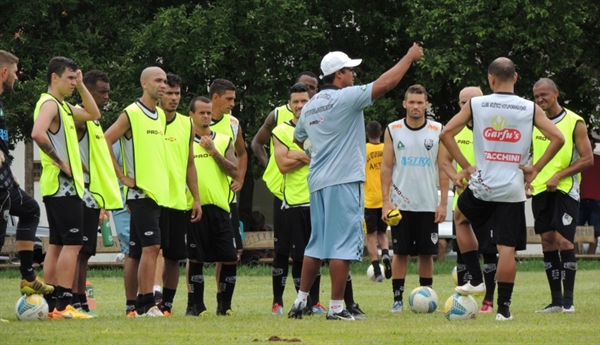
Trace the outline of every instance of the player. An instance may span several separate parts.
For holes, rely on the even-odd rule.
[[[565,144],[556,155],[539,173],[531,184],[532,194],[532,209],[535,222],[535,232],[541,236],[545,270],[551,292],[551,303],[537,313],[574,313],[573,297],[577,264],[574,248],[574,240],[579,209],[580,187],[580,173],[593,165],[593,155],[584,120],[578,115],[560,105],[558,101],[559,91],[553,81],[548,78],[542,78],[533,85],[533,93],[535,101],[544,111],[546,115],[557,127],[565,137]],[[533,131],[533,164],[538,161],[549,145],[548,140],[537,128]]]
[[[462,186],[463,177],[470,181],[467,189],[460,195],[454,214],[458,244],[471,277],[470,282],[455,288],[459,294],[483,294],[485,290],[478,255],[478,243],[472,227],[478,228],[491,218],[493,222],[493,237],[499,253],[497,272],[498,295],[496,320],[505,321],[514,319],[509,309],[516,274],[515,251],[526,248],[526,232],[524,207],[525,191],[537,174],[563,146],[564,138],[560,132],[534,103],[514,95],[514,84],[517,79],[514,63],[510,59],[502,57],[493,61],[488,68],[488,82],[494,94],[472,98],[449,122],[440,135],[440,139],[453,157],[463,169],[452,179],[455,185]],[[472,166],[461,152],[454,138],[469,121],[473,120],[473,136],[476,166]],[[534,124],[551,142],[537,163],[530,167],[525,167],[528,156]]]
[[[387,221],[387,213],[394,209],[399,209],[403,217],[399,224],[391,227],[392,237],[394,245],[394,258],[392,262],[392,283],[394,300],[391,312],[403,312],[403,293],[408,262],[412,253],[419,256],[418,270],[420,286],[433,286],[433,255],[437,254],[438,224],[445,221],[449,181],[446,174],[437,168],[443,156],[443,151],[439,142],[439,135],[443,125],[425,117],[425,112],[429,104],[427,92],[423,86],[417,84],[409,87],[405,93],[403,105],[406,110],[406,117],[389,124],[384,135],[384,147],[381,168],[381,185],[383,205],[382,210],[382,220]],[[437,188],[439,182],[441,197],[438,197]]]

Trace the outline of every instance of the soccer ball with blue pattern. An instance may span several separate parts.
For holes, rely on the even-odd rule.
[[[437,310],[438,302],[438,296],[432,288],[424,286],[415,288],[410,294],[408,300],[410,309],[414,312],[419,313],[431,313]]]
[[[475,319],[478,313],[478,306],[476,300],[472,296],[468,295],[464,296],[457,293],[453,295],[448,298],[445,304],[444,312],[447,319],[451,321],[458,320],[462,320]]]
[[[48,314],[48,304],[42,296],[37,294],[31,295],[24,295],[18,299],[15,308],[16,317],[21,321],[40,320],[40,321],[45,320]]]

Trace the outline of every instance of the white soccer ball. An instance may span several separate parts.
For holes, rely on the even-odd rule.
[[[48,314],[48,304],[42,296],[37,294],[29,295],[30,296],[24,295],[19,298],[15,306],[15,312],[18,319],[22,321],[38,320],[42,321],[45,320]]]
[[[458,320],[462,320],[475,319],[478,313],[478,306],[476,300],[472,296],[468,295],[464,296],[457,293],[453,295],[448,298],[445,304],[444,312],[447,319],[451,321]]]
[[[371,280],[375,279],[374,278],[374,268],[372,264],[368,266],[367,273],[367,277]],[[384,265],[380,264],[380,267],[382,275],[385,277],[385,269]]]
[[[410,309],[416,313],[431,313],[437,310],[438,302],[438,297],[436,293],[431,287],[422,286],[414,289],[410,294],[408,300]]]

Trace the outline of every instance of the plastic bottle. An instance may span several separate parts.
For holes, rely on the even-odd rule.
[[[89,308],[91,309],[89,310],[95,310],[97,305],[96,303],[96,299],[95,299],[93,286],[91,282],[87,281],[86,282],[86,294]]]
[[[103,242],[104,247],[109,247],[114,245],[114,243],[112,235],[112,231],[110,227],[108,218],[105,218],[102,223],[101,226],[101,231]]]

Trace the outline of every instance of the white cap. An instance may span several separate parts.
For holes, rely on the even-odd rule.
[[[321,69],[323,73],[323,76],[328,76],[345,67],[350,67],[350,68],[358,66],[362,61],[362,59],[350,59],[345,53],[338,51],[334,51],[336,52],[331,52],[324,56],[321,62]]]

